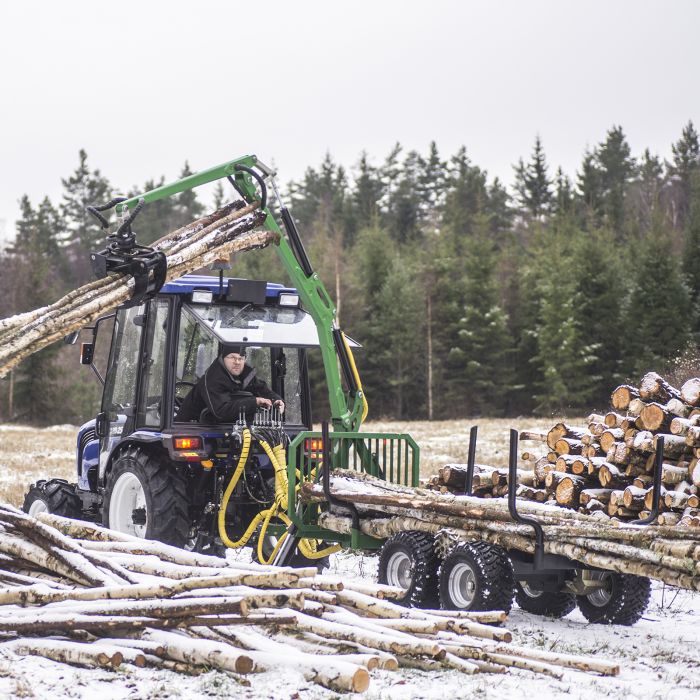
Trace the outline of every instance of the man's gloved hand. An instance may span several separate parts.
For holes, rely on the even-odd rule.
[[[283,414],[285,411],[285,403],[281,399],[274,402],[274,407],[278,408],[279,412]]]
[[[260,407],[262,407],[266,409],[270,409],[272,406],[272,401],[269,399],[261,397],[256,397],[256,405]]]

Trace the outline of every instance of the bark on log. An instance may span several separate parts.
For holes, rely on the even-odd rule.
[[[646,401],[657,401],[661,403],[666,403],[672,399],[681,399],[681,392],[664,380],[661,376],[654,372],[646,373],[640,382],[639,393],[640,398]]]

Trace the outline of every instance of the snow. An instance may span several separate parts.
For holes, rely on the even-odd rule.
[[[514,609],[506,625],[513,633],[515,644],[572,654],[593,655],[620,663],[621,672],[618,677],[606,678],[568,670],[561,681],[520,670],[505,675],[479,674],[470,676],[454,671],[431,673],[415,670],[371,671],[370,689],[363,695],[347,695],[349,699],[433,700],[462,697],[507,700],[520,700],[524,697],[580,699],[602,698],[685,700],[700,693],[700,594],[671,589],[660,584],[654,586],[652,602],[644,618],[633,627],[591,625],[577,610],[562,620],[549,620]],[[76,668],[35,657],[16,657],[0,646],[0,698],[32,697],[65,700],[71,698],[129,700],[179,698],[238,698],[254,700],[288,700],[292,699],[325,700],[339,697],[337,693],[307,682],[297,670],[288,668],[240,677],[221,671],[211,671],[195,677],[124,665],[114,671]],[[376,579],[377,557],[341,553],[332,557],[330,574],[346,579],[358,578],[371,581]],[[234,558],[250,556],[244,550]]]

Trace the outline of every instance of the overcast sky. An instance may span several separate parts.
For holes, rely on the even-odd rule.
[[[612,124],[622,125],[636,156],[646,147],[665,158],[689,118],[700,128],[700,3],[693,1],[457,1],[369,0],[337,1],[271,0],[264,2],[150,0],[107,2],[24,0],[0,3],[0,218],[11,233],[20,196],[60,198],[61,180],[75,168],[80,147],[87,150],[90,162],[122,189],[161,175],[174,180],[185,160],[198,170],[250,152],[277,166],[281,183],[301,176],[306,166],[319,164],[327,150],[341,163],[352,167],[363,148],[379,163],[395,142],[425,152],[432,139],[446,157],[464,143],[473,161],[511,184],[513,162],[529,155],[536,134],[540,133],[550,165],[575,175],[585,148],[601,141]]]

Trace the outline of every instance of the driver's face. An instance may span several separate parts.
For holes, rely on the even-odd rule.
[[[231,353],[223,357],[223,359],[227,370],[234,376],[239,376],[243,371],[245,364],[245,357],[235,353]]]

